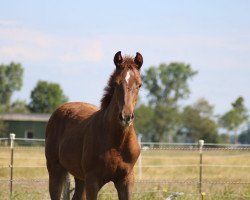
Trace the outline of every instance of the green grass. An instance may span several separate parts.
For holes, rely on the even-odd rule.
[[[141,180],[153,180],[151,183],[145,182],[139,180],[139,168],[137,163],[135,167],[135,173],[137,182],[134,188],[133,199],[157,200],[161,200],[165,198],[173,192],[182,192],[185,194],[177,198],[177,200],[192,200],[199,199],[198,189],[199,171],[199,153],[196,151],[170,150],[146,150],[141,153],[143,166]],[[208,166],[203,167],[203,182],[202,191],[206,194],[203,199],[210,200],[233,200],[237,199],[241,200],[250,199],[250,184],[236,184],[237,182],[250,182],[250,151],[205,151],[203,155],[203,164]],[[14,169],[13,194],[12,199],[22,200],[25,199],[49,199],[48,188],[48,178],[44,153],[44,148],[20,147],[16,147],[14,153]],[[0,200],[9,199],[9,186],[10,168],[8,167],[10,163],[10,149],[6,148],[0,147]],[[117,195],[115,191],[112,183],[104,186],[99,193],[99,199],[104,200],[113,199],[117,199]],[[235,184],[231,184],[228,182],[234,182]],[[242,167],[235,167],[237,165]]]

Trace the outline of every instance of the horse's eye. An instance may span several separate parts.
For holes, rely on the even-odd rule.
[[[141,88],[142,84],[138,84],[140,85],[137,87]]]

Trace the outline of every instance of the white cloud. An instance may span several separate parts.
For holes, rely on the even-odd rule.
[[[16,26],[17,25],[16,21],[8,20],[0,20],[0,26],[9,26],[7,27],[12,26]]]
[[[103,56],[102,43],[96,39],[86,39],[74,37],[69,37],[58,35],[50,34],[21,26],[14,22],[10,21],[0,21],[0,60],[37,61],[54,60],[66,62],[91,61],[100,61]]]
[[[19,61],[28,60],[40,60],[47,57],[45,56],[47,56],[44,51],[39,51],[39,49],[31,46],[19,45],[7,45],[9,46],[1,47],[0,50],[0,59],[2,56],[3,60],[13,60],[19,62]]]
[[[94,41],[90,42],[82,42],[82,45],[78,46],[80,45],[74,44],[72,50],[73,51],[68,51],[61,55],[61,60],[65,62],[80,61],[99,61],[103,58],[103,54],[101,42],[99,41]]]

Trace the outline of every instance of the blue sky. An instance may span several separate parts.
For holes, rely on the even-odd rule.
[[[38,80],[45,80],[59,83],[63,88],[66,95],[73,101],[84,101],[98,105],[108,78],[114,68],[113,56],[119,49],[125,54],[134,55],[138,51],[144,56],[144,69],[164,62],[169,63],[173,61],[178,61],[190,64],[199,74],[190,81],[191,94],[189,99],[183,102],[184,104],[193,103],[199,98],[204,97],[215,107],[215,112],[221,114],[230,109],[231,103],[240,95],[244,97],[246,105],[250,110],[250,91],[249,87],[250,67],[250,1],[243,0],[231,1],[200,1],[196,0],[170,1],[125,1],[121,3],[117,1],[43,1],[2,1],[0,8],[0,62],[6,64],[11,61],[20,62],[25,69],[24,84],[21,91],[15,93],[13,99],[25,99],[28,103],[31,90],[35,87]],[[140,94],[145,99],[145,91]]]

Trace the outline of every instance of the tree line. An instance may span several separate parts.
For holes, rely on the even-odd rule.
[[[234,132],[233,142],[237,144],[239,130],[242,125],[248,121],[248,111],[244,103],[243,97],[237,97],[230,110],[220,116],[216,116],[214,113],[213,107],[205,98],[198,99],[194,104],[183,107],[179,102],[188,98],[190,91],[188,82],[199,73],[193,70],[189,64],[174,62],[169,64],[163,63],[158,66],[150,66],[142,75],[144,87],[148,93],[148,101],[145,103],[141,103],[136,110],[136,117],[137,115],[136,126],[138,132],[142,133],[145,141],[164,142],[195,142],[201,139],[211,143],[220,143],[218,142],[228,143],[232,142],[231,140],[230,133]],[[241,136],[241,142],[243,142]]]
[[[38,81],[36,85],[32,91],[31,90],[30,99],[31,99],[29,103],[23,100],[17,100],[11,103],[11,98],[14,92],[18,91],[22,88],[23,82],[23,74],[24,70],[21,64],[12,62],[7,65],[0,65],[0,112],[17,113],[51,113],[61,104],[68,101],[68,97],[64,94],[62,89],[60,85],[56,83],[52,83],[42,80]]]
[[[138,133],[142,134],[143,141],[164,142],[195,142],[200,139],[204,139],[206,142],[217,143],[237,143],[238,141],[242,143],[250,143],[250,128],[240,132],[242,125],[248,123],[248,111],[244,103],[244,97],[238,97],[232,102],[230,110],[219,116],[214,114],[214,107],[204,98],[198,99],[193,105],[182,106],[183,101],[189,97],[190,92],[189,81],[199,73],[192,69],[190,65],[179,62],[173,62],[168,64],[163,63],[158,66],[151,66],[142,73],[143,86],[147,93],[147,100],[143,102],[139,102],[136,108],[136,119],[135,126]],[[5,65],[0,65],[0,112],[25,113],[51,113],[61,104],[69,100],[58,83],[52,83],[42,80],[38,81],[30,95],[30,102],[19,100],[12,102],[11,98],[14,92],[21,90],[23,83],[23,74],[24,70],[20,63],[12,63]],[[4,127],[3,122],[0,121],[0,132]],[[231,136],[233,132],[234,137]]]

